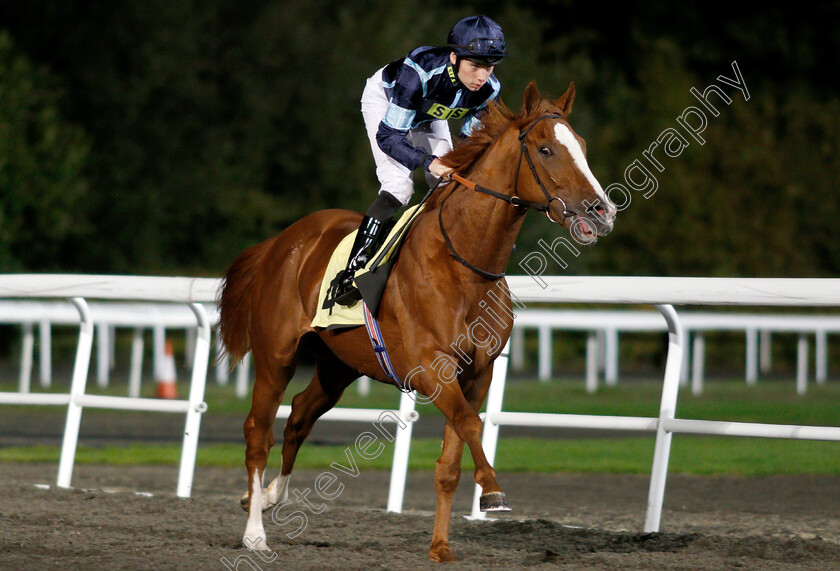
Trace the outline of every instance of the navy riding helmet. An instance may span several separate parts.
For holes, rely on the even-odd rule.
[[[505,41],[502,29],[497,23],[484,15],[467,17],[457,22],[452,28],[448,36],[447,43],[459,59],[463,58],[485,64],[494,65],[507,55],[505,47]]]

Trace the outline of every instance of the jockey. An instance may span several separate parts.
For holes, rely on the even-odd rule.
[[[471,16],[458,21],[450,30],[446,47],[420,47],[380,69],[368,79],[361,99],[362,111],[376,166],[376,173],[381,185],[378,196],[364,216],[351,251],[347,268],[342,272],[334,300],[341,305],[352,305],[362,297],[353,284],[354,273],[364,266],[380,245],[382,224],[391,219],[397,210],[408,203],[413,193],[412,171],[422,166],[426,172],[426,180],[431,185],[452,172],[438,158],[453,149],[447,119],[465,119],[460,136],[467,137],[480,122],[480,113],[490,101],[497,99],[501,85],[493,74],[494,65],[507,56],[502,28],[487,16]]]

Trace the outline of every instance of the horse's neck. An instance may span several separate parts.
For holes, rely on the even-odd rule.
[[[504,272],[524,218],[521,212],[506,202],[488,195],[462,188],[448,198],[443,208],[443,221],[446,232],[458,253],[474,266],[492,273]],[[488,150],[472,170],[468,178],[477,184],[504,194],[513,194],[517,155],[509,151],[505,152],[501,141]]]

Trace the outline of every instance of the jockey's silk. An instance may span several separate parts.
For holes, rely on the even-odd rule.
[[[382,70],[381,81],[389,104],[376,136],[379,147],[389,156],[412,171],[421,166],[426,167],[427,153],[411,145],[407,137],[408,131],[435,120],[464,119],[461,135],[468,136],[480,122],[476,115],[491,101],[497,99],[501,88],[500,83],[492,73],[488,82],[477,91],[470,91],[460,81],[449,59],[451,48],[420,47],[409,53],[406,57],[393,61]]]

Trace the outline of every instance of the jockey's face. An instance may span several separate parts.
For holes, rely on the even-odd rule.
[[[459,66],[456,67],[457,75],[462,84],[467,87],[470,91],[478,91],[488,80],[494,69],[494,65],[486,65],[462,58]],[[457,57],[453,51],[450,55],[450,60],[453,66],[457,66]]]

